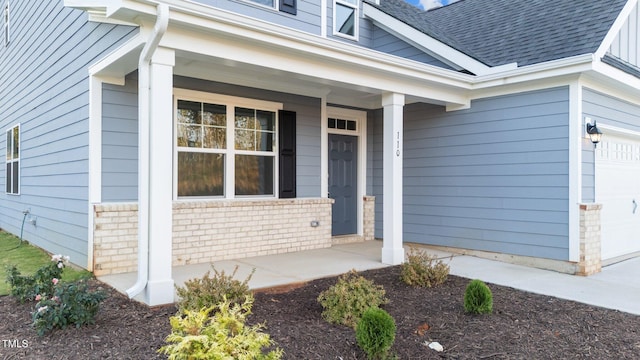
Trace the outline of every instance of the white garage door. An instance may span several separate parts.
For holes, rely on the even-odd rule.
[[[602,204],[601,221],[602,260],[608,260],[635,252],[640,251],[640,141],[637,137],[612,134],[610,132],[603,136],[602,142],[596,147],[596,202]]]

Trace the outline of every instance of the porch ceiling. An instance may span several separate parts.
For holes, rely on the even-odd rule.
[[[320,71],[317,77],[304,73],[263,66],[226,58],[205,55],[183,50],[176,50],[174,73],[175,75],[281,92],[320,98],[326,96],[327,103],[371,109],[381,108],[381,94],[391,91],[366,84],[359,84],[322,77]],[[105,59],[103,64],[96,64],[92,74],[102,77],[106,81],[118,84],[122,84],[126,75],[136,70],[138,66],[138,58],[143,45],[132,43],[128,48],[123,49],[122,53],[110,59]],[[418,96],[410,93],[405,94],[406,103],[423,102],[443,105],[452,104],[441,96],[446,93],[443,88],[431,85],[425,81],[421,92],[432,91],[433,97]],[[460,96],[454,103],[459,105],[464,102],[464,98]],[[373,73],[372,84],[377,79]],[[407,85],[407,90],[416,85]],[[281,60],[286,63],[286,58]]]

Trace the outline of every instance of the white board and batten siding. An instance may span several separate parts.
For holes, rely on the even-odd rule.
[[[636,4],[629,17],[612,43],[609,49],[610,54],[637,67],[640,67],[640,5]]]
[[[16,235],[20,234],[24,211],[29,209],[37,224],[24,224],[24,239],[50,252],[70,255],[74,263],[84,266],[87,262],[88,206],[88,132],[89,94],[88,67],[103,54],[110,52],[135,33],[135,28],[123,26],[89,23],[85,12],[63,8],[62,1],[33,2],[29,1],[11,1],[11,42],[0,50],[0,127],[5,130],[19,123],[21,128],[20,141],[20,195],[0,194],[0,227]],[[5,166],[0,168],[0,181],[4,190]],[[4,135],[0,141],[0,147],[7,149]]]
[[[603,262],[611,261],[640,251],[640,106],[585,88],[583,95],[583,111],[586,116],[597,120],[604,134],[601,143],[595,148],[595,163],[583,167],[583,173],[591,174],[594,183],[593,192],[593,201],[602,204],[601,217],[601,251]],[[594,175],[591,169],[596,169]]]
[[[569,260],[569,207],[569,164],[568,145],[569,91],[567,87],[556,88],[490,98],[473,100],[470,109],[450,112],[437,105],[417,104],[405,106],[404,133],[404,241],[561,260]],[[381,120],[378,113],[372,113],[373,137],[371,187],[376,199],[376,209],[381,209],[382,162]],[[376,236],[382,236],[381,213],[376,213]]]

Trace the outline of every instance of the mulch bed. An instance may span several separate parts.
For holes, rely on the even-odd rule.
[[[640,359],[640,316],[600,308],[489,284],[494,296],[494,314],[475,316],[463,313],[462,299],[468,279],[450,276],[444,285],[428,289],[408,287],[399,280],[399,266],[363,272],[364,276],[383,286],[390,301],[384,308],[394,317],[398,328],[392,352],[402,359]],[[55,331],[39,338],[31,326],[32,303],[20,304],[10,297],[0,297],[0,359],[163,359],[156,351],[170,331],[168,319],[176,310],[174,305],[152,308],[129,300],[108,287],[109,297],[103,304],[94,325]],[[319,293],[335,283],[337,278],[325,278],[293,286],[263,290],[257,293],[253,313],[249,318],[252,323],[265,322],[269,334],[284,351],[286,359],[366,359],[364,353],[356,346],[353,329],[330,324],[321,319],[322,308],[316,301]],[[435,340],[444,346],[444,352],[435,352],[424,344]]]

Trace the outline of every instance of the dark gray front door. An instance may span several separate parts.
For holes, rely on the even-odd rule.
[[[329,179],[328,183],[329,197],[335,200],[332,210],[332,235],[338,235],[353,234],[357,233],[357,170],[358,166],[357,161],[357,150],[358,138],[354,136],[329,134]]]

